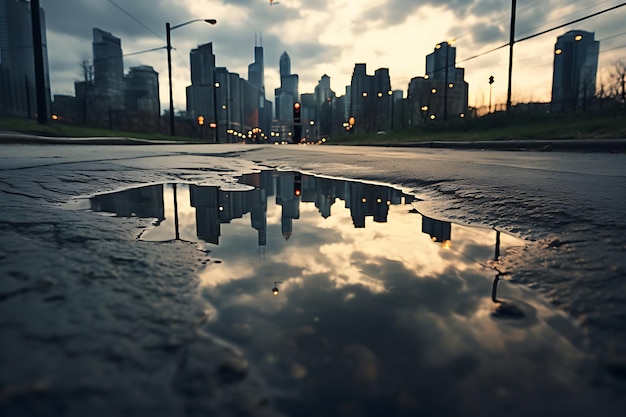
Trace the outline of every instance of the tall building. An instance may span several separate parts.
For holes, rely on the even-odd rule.
[[[426,75],[422,77],[416,77],[411,80],[408,89],[408,112],[409,124],[413,126],[432,121],[442,120],[446,121],[465,117],[468,109],[468,84],[464,79],[464,69],[455,67],[456,49],[448,42],[443,42],[436,45],[433,53],[426,56]]]
[[[591,98],[595,96],[597,70],[599,51],[599,41],[594,40],[594,33],[578,30],[572,30],[557,38],[554,53],[552,96],[551,106],[553,110],[559,111],[564,110],[575,110],[581,108],[585,108]]]
[[[94,72],[95,93],[97,98],[96,102],[99,108],[104,109],[108,108],[113,109],[124,109],[125,99],[125,87],[121,40],[110,33],[98,28],[93,28],[93,40],[92,44]]]
[[[261,44],[259,45],[256,44],[256,35],[255,37],[254,60],[255,61],[248,66],[248,81],[254,86],[263,91],[263,97],[265,92],[264,81],[264,58],[262,42],[262,37],[261,40]]]
[[[206,121],[215,121],[216,113],[216,100],[215,69],[215,56],[213,53],[212,43],[206,43],[190,51],[191,73],[191,85],[187,87],[186,91],[187,105],[187,113],[192,117],[196,118],[200,116],[204,117]]]
[[[158,73],[150,66],[138,66],[131,67],[126,78],[126,110],[130,112],[141,113],[151,115],[158,117],[160,113],[159,88]]]
[[[258,119],[258,127],[260,127],[262,131],[269,132],[271,126],[272,114],[272,110],[271,105],[267,106],[267,101],[265,96],[264,75],[264,59],[262,41],[262,36],[261,39],[261,43],[257,45],[255,35],[254,62],[248,66],[248,82],[258,90],[258,104],[259,108]]]
[[[330,86],[330,77],[324,73],[314,90],[316,110],[315,114],[314,127],[315,136],[319,139],[324,137],[328,137],[332,134],[333,116],[333,107],[335,103],[336,97]]]
[[[276,111],[275,117],[280,121],[287,121],[293,119],[293,104],[299,100],[298,87],[298,83],[299,79],[297,74],[291,74],[291,63],[290,58],[286,51],[280,56],[279,64],[280,82],[281,84],[279,88],[275,89]]]
[[[373,132],[390,130],[391,125],[391,102],[392,102],[389,70],[386,68],[378,68],[373,76],[366,74],[366,64],[362,63],[357,63],[354,68],[350,86],[350,106],[349,119],[354,122],[353,128],[358,132]]]
[[[0,0],[0,114],[4,114],[22,117],[33,117],[37,110],[34,57],[31,18],[30,3],[24,0]],[[50,87],[48,66],[45,15],[44,10],[40,8],[40,13],[44,66],[44,79],[48,108],[50,108]]]
[[[455,68],[456,56],[456,48],[448,42],[441,42],[435,46],[434,52],[426,56],[426,74],[433,79],[452,82],[464,82],[464,68]]]

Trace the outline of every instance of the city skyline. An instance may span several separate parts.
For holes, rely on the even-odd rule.
[[[262,32],[265,55],[265,91],[270,92],[280,85],[279,56],[286,51],[292,59],[292,72],[300,75],[300,93],[312,93],[318,81],[325,73],[330,77],[332,89],[339,95],[345,94],[355,63],[365,62],[369,68],[389,68],[392,89],[406,91],[410,80],[425,73],[424,57],[441,41],[456,38],[457,63],[466,69],[466,81],[470,84],[469,105],[487,105],[488,75],[495,75],[496,82],[493,87],[494,103],[502,103],[506,96],[508,48],[464,62],[469,57],[508,42],[510,7],[509,2],[451,0],[436,7],[427,1],[409,5],[401,1],[321,1],[311,4],[300,1],[283,1],[273,8],[264,0],[203,1],[188,0],[169,11],[166,2],[151,2],[148,10],[142,0],[121,4],[113,0],[97,4],[77,2],[41,0],[42,7],[46,10],[52,94],[73,94],[73,81],[80,79],[80,62],[91,57],[89,37],[94,26],[109,31],[122,39],[125,70],[133,66],[150,65],[162,76],[167,74],[164,49],[137,55],[131,53],[165,46],[164,22],[176,24],[196,18],[216,18],[219,24],[213,26],[197,23],[172,31],[174,100],[176,111],[185,109],[185,87],[190,84],[189,51],[207,42],[213,42],[217,65],[247,78],[249,64],[254,61],[255,33]],[[513,99],[523,101],[550,101],[554,39],[571,29],[591,30],[601,42],[598,78],[602,77],[604,69],[624,56],[623,22],[626,10],[617,10],[515,45],[513,83]],[[523,37],[617,4],[608,0],[592,7],[579,2],[527,0],[517,2],[516,40]],[[82,18],[72,18],[71,25],[62,10],[66,3]],[[168,102],[166,83],[160,82],[160,103]]]

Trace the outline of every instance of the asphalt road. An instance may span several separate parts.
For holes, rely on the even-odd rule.
[[[204,306],[197,298],[193,276],[201,261],[195,247],[176,242],[164,243],[160,254],[133,237],[150,223],[139,219],[114,219],[71,209],[71,199],[148,183],[183,182],[236,185],[236,175],[268,167],[397,185],[422,200],[414,204],[421,213],[441,220],[492,226],[528,240],[526,247],[505,257],[512,281],[534,289],[572,317],[586,333],[585,348],[594,356],[599,370],[593,381],[615,393],[614,400],[624,397],[626,367],[626,262],[623,255],[626,248],[626,155],[622,153],[534,152],[416,148],[212,145],[161,145],[157,146],[0,144],[0,285],[0,329],[4,343],[0,350],[0,409],[12,415],[84,415],[84,411],[101,409],[133,415],[180,415],[191,407],[206,413],[229,410],[230,415],[277,415],[266,406],[270,397],[235,346],[212,339],[197,329],[205,318]],[[160,401],[149,401],[144,397],[157,395]]]

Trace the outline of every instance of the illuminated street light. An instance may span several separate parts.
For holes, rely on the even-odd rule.
[[[274,287],[272,289],[272,293],[274,296],[278,296],[279,292],[279,290],[276,284],[283,283],[278,281],[279,282],[274,282]]]
[[[171,26],[169,22],[166,22],[167,59],[168,63],[169,94],[170,104],[169,102],[170,130],[170,135],[175,136],[174,110],[173,99],[172,79],[171,58],[171,31],[194,22],[203,21],[212,25],[216,25],[217,21],[216,19],[194,19],[177,25]]]

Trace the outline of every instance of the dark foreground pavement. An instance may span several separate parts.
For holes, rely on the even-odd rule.
[[[72,198],[152,183],[179,182],[235,185],[234,176],[267,167],[394,184],[422,199],[417,209],[436,218],[497,227],[527,239],[528,246],[508,255],[507,268],[514,272],[511,280],[533,288],[576,320],[587,337],[579,346],[567,346],[585,358],[571,373],[549,376],[560,384],[540,392],[526,383],[524,370],[486,386],[473,386],[469,379],[467,396],[449,400],[465,402],[467,415],[484,415],[486,409],[501,415],[578,415],[619,416],[626,405],[626,337],[623,324],[626,317],[626,264],[622,256],[626,248],[625,167],[623,154],[544,153],[366,147],[287,147],[227,145],[193,146],[50,146],[30,145],[0,145],[0,368],[0,414],[12,416],[78,416],[91,415],[167,416],[200,415],[233,416],[275,416],[273,398],[281,393],[269,386],[237,345],[209,334],[205,325],[216,314],[198,292],[197,272],[212,256],[196,249],[195,245],[175,240],[158,243],[135,240],[139,232],[150,226],[150,220],[113,218],[67,207]],[[517,393],[506,389],[508,377],[525,388]],[[481,371],[462,362],[455,364],[459,372]]]

